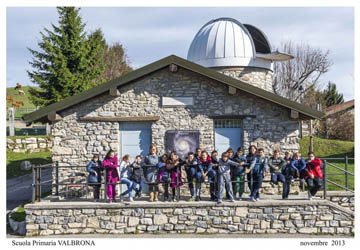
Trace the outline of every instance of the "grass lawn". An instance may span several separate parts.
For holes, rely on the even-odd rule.
[[[32,163],[30,164],[41,165],[51,163],[51,152],[45,152],[23,153],[16,153],[9,151],[7,151],[6,156],[6,165],[7,163],[6,172],[6,178],[8,179],[27,174],[31,173],[31,170],[27,171],[22,170],[20,169],[20,165],[22,161],[28,160]]]
[[[325,139],[314,137],[313,148],[316,156],[322,158],[344,158],[346,155],[350,158],[354,158],[354,142],[348,141],[335,140]],[[338,184],[345,186],[345,175],[343,171],[338,170],[330,165],[327,165],[327,178],[332,181]],[[309,137],[303,137],[301,141],[300,140],[301,154],[306,158],[308,150],[310,141]],[[345,159],[339,160],[331,160],[327,161],[327,162],[345,170]],[[350,189],[354,189],[354,176],[349,175],[348,184]],[[327,183],[327,190],[344,190],[332,184]],[[349,160],[348,171],[354,173],[354,160]],[[340,175],[331,175],[333,174],[342,174]]]

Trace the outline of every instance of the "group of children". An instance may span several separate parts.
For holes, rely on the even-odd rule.
[[[159,184],[163,185],[164,189],[163,201],[169,201],[169,185],[172,192],[172,201],[176,201],[176,188],[184,184],[181,177],[182,170],[186,172],[188,185],[190,193],[190,201],[201,201],[201,184],[207,180],[210,184],[210,199],[221,204],[224,196],[232,202],[242,199],[246,181],[250,190],[250,200],[257,202],[260,198],[260,190],[265,175],[271,173],[271,182],[276,186],[280,181],[283,185],[283,191],[282,198],[287,200],[290,190],[291,183],[297,178],[302,182],[308,182],[308,199],[312,198],[320,188],[322,183],[321,160],[315,157],[311,151],[308,155],[307,163],[298,151],[293,157],[290,152],[286,152],[284,158],[280,157],[280,151],[275,149],[270,159],[265,156],[264,150],[253,145],[249,146],[249,151],[246,156],[242,148],[238,148],[236,152],[231,148],[221,154],[219,159],[217,151],[213,151],[211,155],[197,147],[196,153],[190,152],[184,160],[180,159],[176,152],[172,151],[169,155],[165,154],[159,157],[156,145],[152,144],[149,149],[149,153],[144,159],[139,154],[131,164],[130,155],[125,155],[119,165],[114,151],[110,150],[103,161],[99,161],[99,157],[96,154],[87,167],[89,174],[88,182],[94,186],[94,198],[98,201],[101,178],[101,171],[105,169],[107,178],[107,192],[110,202],[115,201],[117,181],[127,186],[127,190],[120,194],[121,201],[128,194],[129,201],[133,201],[132,191],[135,190],[135,198],[140,197],[145,183],[149,185],[149,202],[159,201]]]

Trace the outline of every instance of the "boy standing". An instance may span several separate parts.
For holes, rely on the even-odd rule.
[[[234,198],[238,200],[242,200],[242,195],[244,191],[245,170],[245,165],[247,161],[246,158],[247,157],[243,154],[243,150],[240,146],[237,150],[237,151],[232,160],[240,164],[241,165],[233,167],[232,172],[232,180],[236,182],[234,183],[233,188],[233,192]],[[239,195],[237,198],[237,193],[239,193]]]
[[[133,168],[132,173],[131,180],[133,181],[133,185],[132,189],[136,191],[135,198],[139,198],[141,197],[141,193],[144,185],[145,178],[143,169],[141,165],[142,160],[142,156],[141,155],[137,155],[134,162],[133,161],[132,168]],[[138,184],[140,188],[136,189],[136,187]]]
[[[258,148],[259,155],[256,156],[256,161],[255,166],[251,166],[249,170],[252,170],[252,174],[253,182],[251,190],[250,198],[252,201],[256,201],[260,200],[260,196],[259,191],[262,185],[263,180],[264,176],[264,170],[268,172],[268,160],[266,156],[264,154],[264,149],[260,148],[259,150]]]
[[[230,202],[234,202],[233,192],[232,187],[230,174],[230,170],[231,166],[239,166],[240,164],[235,162],[231,160],[229,160],[229,154],[225,151],[222,155],[221,159],[219,160],[218,171],[219,182],[218,183],[219,187],[218,196],[217,194],[218,202],[216,203],[221,204],[222,202],[222,195],[224,192],[225,186],[227,186],[229,191]]]
[[[283,187],[282,198],[283,200],[288,199],[288,196],[290,191],[290,187],[295,171],[291,166],[290,164],[292,159],[292,153],[290,152],[285,152],[285,158],[284,156],[285,164],[286,164],[282,171],[283,174],[285,178],[285,184],[284,182]]]

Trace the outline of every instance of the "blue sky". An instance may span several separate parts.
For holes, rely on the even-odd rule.
[[[209,8],[201,7],[175,8],[143,7],[139,8],[111,7],[93,7],[81,9],[82,20],[87,23],[86,30],[102,29],[108,43],[120,42],[124,45],[133,67],[138,68],[171,54],[186,58],[188,48],[197,31],[207,22],[212,19],[222,17],[232,17],[243,23],[253,24],[262,30],[267,36],[274,49],[281,41],[290,39],[295,42],[305,42],[314,47],[330,50],[330,57],[334,63],[329,72],[321,78],[321,82],[325,85],[329,80],[336,83],[340,91],[344,94],[345,100],[354,99],[354,8],[328,7],[239,7]],[[7,7],[7,74],[6,83],[8,87],[13,86],[18,82],[27,85],[32,84],[25,71],[31,69],[28,63],[32,59],[26,48],[38,49],[37,44],[40,38],[39,32],[45,27],[49,28],[51,23],[57,24],[58,15],[55,7]]]

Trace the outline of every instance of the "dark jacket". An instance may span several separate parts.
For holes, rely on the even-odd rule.
[[[186,162],[185,160],[184,165],[186,172],[187,172],[192,168],[197,168],[198,162],[199,161],[195,158],[190,162]]]
[[[145,181],[144,173],[143,169],[141,165],[134,162],[132,165],[132,169],[131,180],[136,182],[139,183],[141,181]]]
[[[196,172],[201,172],[202,174],[206,173],[212,169],[212,162],[210,158],[209,158],[205,161],[202,159],[200,159],[200,161],[197,166]]]
[[[247,164],[250,169],[254,168],[256,163],[256,154],[253,154],[249,153],[246,157]]]
[[[235,177],[246,174],[245,173],[245,165],[241,165],[243,166],[233,166],[231,170],[232,176]],[[246,157],[247,156],[243,155],[238,156],[238,154],[235,154],[233,158],[231,160],[238,163],[244,162],[246,165],[247,161]]]
[[[146,181],[152,183],[156,183],[158,182],[159,170],[158,166],[159,160],[159,156],[157,155],[147,155],[144,160],[144,164],[145,164],[144,168],[144,172]]]
[[[282,157],[278,157],[276,160],[274,157],[270,157],[268,164],[270,168],[270,172],[273,173],[281,173],[283,168],[285,167],[287,163],[286,162]],[[276,167],[278,168],[277,170],[275,169]]]
[[[87,172],[89,172],[88,178],[88,182],[91,183],[101,183],[101,176],[102,172],[104,169],[100,160],[97,161],[91,160],[88,164],[86,168]],[[96,177],[95,173],[96,171],[97,175]]]

